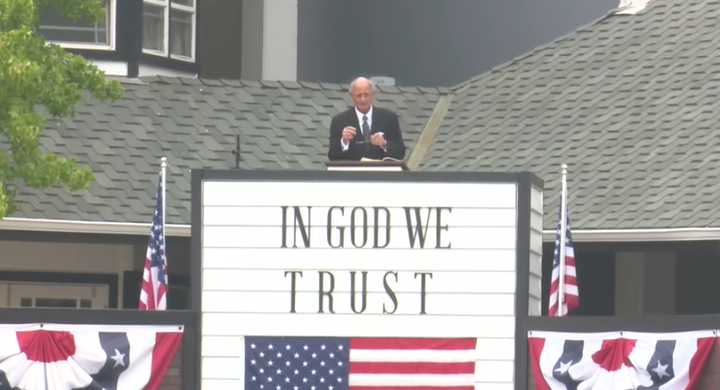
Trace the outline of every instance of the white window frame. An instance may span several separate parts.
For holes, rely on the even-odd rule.
[[[55,40],[45,39],[47,43],[55,44],[64,48],[69,49],[92,50],[102,50],[111,51],[116,49],[116,44],[117,0],[103,0],[109,4],[109,9],[111,14],[106,27],[109,33],[109,44],[95,44],[75,42],[53,41]],[[106,19],[107,15],[105,15]]]
[[[143,0],[143,6],[146,4],[164,8],[164,23],[163,28],[164,32],[163,51],[142,48],[143,53],[159,56],[175,59],[190,62],[195,62],[196,53],[197,17],[197,0],[193,0],[193,6],[191,7],[175,3],[171,0]],[[191,23],[192,31],[191,38],[190,57],[172,54],[169,54],[170,40],[170,9],[186,12],[191,14]]]

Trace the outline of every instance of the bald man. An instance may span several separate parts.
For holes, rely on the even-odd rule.
[[[373,101],[376,95],[376,90],[372,81],[363,77],[354,80],[351,84],[349,94],[354,106],[332,118],[330,129],[330,141],[328,155],[330,161],[351,160],[357,161],[363,158],[380,159],[387,157],[402,160],[405,156],[405,148],[397,114],[389,110],[373,106]]]

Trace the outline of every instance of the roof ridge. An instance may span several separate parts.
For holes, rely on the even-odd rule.
[[[464,81],[446,88],[455,93],[461,93],[475,82],[489,74],[497,72],[514,64],[519,61],[523,60],[540,52],[551,48],[569,38],[607,19],[612,16],[618,16],[617,12],[626,8],[617,7],[610,10],[606,14],[567,33],[559,37],[548,43],[536,47],[531,50],[493,67],[488,70],[483,72]]]

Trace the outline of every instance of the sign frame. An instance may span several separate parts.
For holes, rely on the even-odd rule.
[[[515,327],[514,390],[527,390],[529,382],[529,362],[527,338],[527,323],[530,317],[529,313],[532,193],[533,188],[543,191],[544,183],[539,177],[529,172],[506,173],[502,172],[431,172],[405,171],[395,172],[373,171],[357,171],[353,172],[339,171],[255,170],[256,171],[200,169],[191,171],[191,241],[190,264],[190,309],[198,313],[197,324],[198,333],[194,345],[182,346],[193,350],[183,356],[197,356],[197,361],[191,362],[184,359],[185,368],[194,366],[197,382],[201,381],[202,321],[202,263],[203,185],[205,181],[255,181],[304,182],[310,181],[335,182],[380,182],[495,183],[517,183],[516,266],[515,317]]]

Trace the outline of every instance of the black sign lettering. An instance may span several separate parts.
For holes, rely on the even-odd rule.
[[[442,239],[442,231],[449,231],[449,227],[447,224],[443,226],[442,223],[442,211],[445,210],[452,214],[452,209],[448,207],[439,207],[435,208],[436,212],[436,244],[435,249],[451,249],[451,244],[449,241],[446,247],[441,245]]]
[[[430,213],[429,209],[428,212],[425,224],[425,228],[423,231],[423,227],[421,215],[421,208],[417,207],[409,208],[411,207],[404,207],[406,218],[406,223],[409,237],[410,247],[415,248],[415,242],[419,237],[419,243],[421,248],[424,248],[425,240],[430,217]],[[414,211],[416,222],[416,224],[413,224],[413,219],[411,211]]]
[[[352,312],[358,314],[366,313],[368,307],[378,307],[370,304],[371,299],[382,299],[382,314],[395,314],[399,307],[399,299],[393,285],[397,283],[401,277],[409,278],[412,273],[415,280],[419,279],[420,283],[417,289],[413,289],[415,293],[420,295],[420,314],[428,314],[426,309],[429,279],[433,279],[433,272],[417,272],[407,271],[405,277],[396,271],[343,271],[342,273],[349,276],[349,300],[342,299],[339,304],[342,306],[341,313],[347,313]],[[336,292],[336,279],[347,280],[344,275],[340,276],[333,272],[319,270],[317,283],[318,300],[318,313],[326,313],[335,314],[336,304],[334,299],[338,293],[345,297],[348,291],[344,288]],[[307,283],[303,288],[303,271],[284,271],[284,278],[290,277],[290,313],[297,313],[297,300],[302,299],[303,295],[297,292],[307,291]],[[382,281],[382,287],[387,297],[378,294],[380,278]],[[369,290],[368,283],[375,283],[375,287]],[[307,307],[301,303],[300,307]],[[360,274],[360,281],[357,274]],[[370,291],[375,293],[371,295]]]
[[[425,310],[426,302],[426,276],[430,276],[431,280],[433,275],[432,273],[423,272],[419,272],[414,274],[416,280],[418,275],[422,276],[421,277],[421,285],[420,292],[421,298],[420,309],[420,313],[418,314],[427,314]]]
[[[304,247],[309,248],[310,246],[311,232],[311,210],[312,206],[307,206],[307,225],[305,223],[300,206],[292,206],[293,214],[293,221],[292,225],[293,233],[293,244],[292,248],[297,248],[298,229],[300,232]],[[281,248],[288,248],[287,243],[288,215],[288,210],[289,206],[282,206],[282,227]]]
[[[390,247],[392,234],[391,221],[391,210],[386,207],[353,207],[352,209],[341,206],[333,206],[328,209],[326,217],[326,235],[328,247],[338,249],[346,247],[345,232],[349,229],[349,241],[353,248],[369,248],[380,249]],[[443,221],[447,214],[452,214],[452,207],[402,207],[405,217],[405,224],[408,235],[408,247],[414,249],[424,249],[428,248],[443,249],[450,249],[452,245],[448,237],[449,225]],[[281,238],[281,248],[311,248],[311,235],[312,229],[311,216],[312,206],[281,206],[282,213]],[[403,230],[399,225],[395,228]]]
[[[383,304],[383,314],[394,314],[398,307],[398,301],[396,296],[394,292],[388,283],[388,275],[392,275],[395,276],[395,281],[398,282],[398,272],[389,271],[384,274],[383,280],[383,286],[385,290],[392,302],[394,307],[391,311],[387,311],[385,304]]]
[[[384,248],[388,246],[390,242],[391,226],[391,216],[390,212],[387,208],[383,207],[374,207],[374,241],[373,248]],[[385,240],[381,246],[379,238],[380,226],[379,228],[380,220],[380,214],[382,211],[385,216],[385,224],[384,222],[385,230]]]
[[[344,216],[344,207],[334,206],[329,209],[327,216],[327,241],[329,246],[333,248],[342,248],[344,245],[344,231],[345,227],[341,226],[334,227],[332,223],[333,213],[339,211],[340,216]],[[339,235],[339,242],[336,244],[333,243],[332,234],[335,229]]]
[[[350,242],[354,248],[363,248],[369,246],[370,236],[370,231],[372,228],[373,248],[384,248],[388,246],[390,242],[390,211],[384,207],[372,207],[373,220],[370,224],[371,215],[368,208],[360,207],[354,207],[349,213],[349,218],[345,217],[345,208],[340,206],[333,206],[328,210],[327,221],[327,237],[328,245],[333,248],[344,248],[345,244],[344,237],[345,229],[348,228],[350,232]],[[384,238],[379,232],[384,229]]]
[[[351,242],[355,248],[362,248],[367,244],[368,236],[368,216],[367,212],[364,208],[360,207],[356,207],[352,209],[350,221],[351,237]],[[358,223],[360,224],[362,241],[359,246],[356,240],[356,232],[358,227]],[[358,211],[360,216],[358,218]],[[356,220],[359,218],[361,221]]]
[[[362,277],[362,284],[361,299],[362,297],[361,309],[358,311],[355,304],[356,300],[356,283],[355,279],[356,271],[350,272],[351,284],[351,296],[350,300],[351,308],[353,312],[358,314],[362,313],[366,310],[367,304],[367,277],[368,271],[361,271]]]
[[[421,207],[404,207],[410,247],[415,248],[416,239],[420,248],[425,248],[425,243],[430,225],[430,221],[433,210],[436,215],[436,222],[434,228],[436,232],[436,239],[435,248],[449,249],[451,245],[450,243],[445,247],[441,247],[441,230],[449,231],[448,225],[442,226],[442,211],[445,210],[451,211],[451,209],[443,207],[431,208],[427,208],[427,213],[423,219]]]
[[[300,271],[287,271],[285,272],[285,276],[286,278],[289,273],[291,276],[291,292],[290,313],[296,313],[295,307],[296,297],[296,275],[298,275],[302,278],[302,272]]]
[[[334,275],[330,272],[326,271],[318,271],[319,277],[319,287],[318,291],[319,297],[319,308],[318,313],[324,313],[324,297],[327,296],[328,300],[328,311],[334,314],[333,307],[333,298],[332,293],[334,292],[335,284],[335,279]],[[328,291],[324,291],[324,275],[328,275],[330,284]]]

